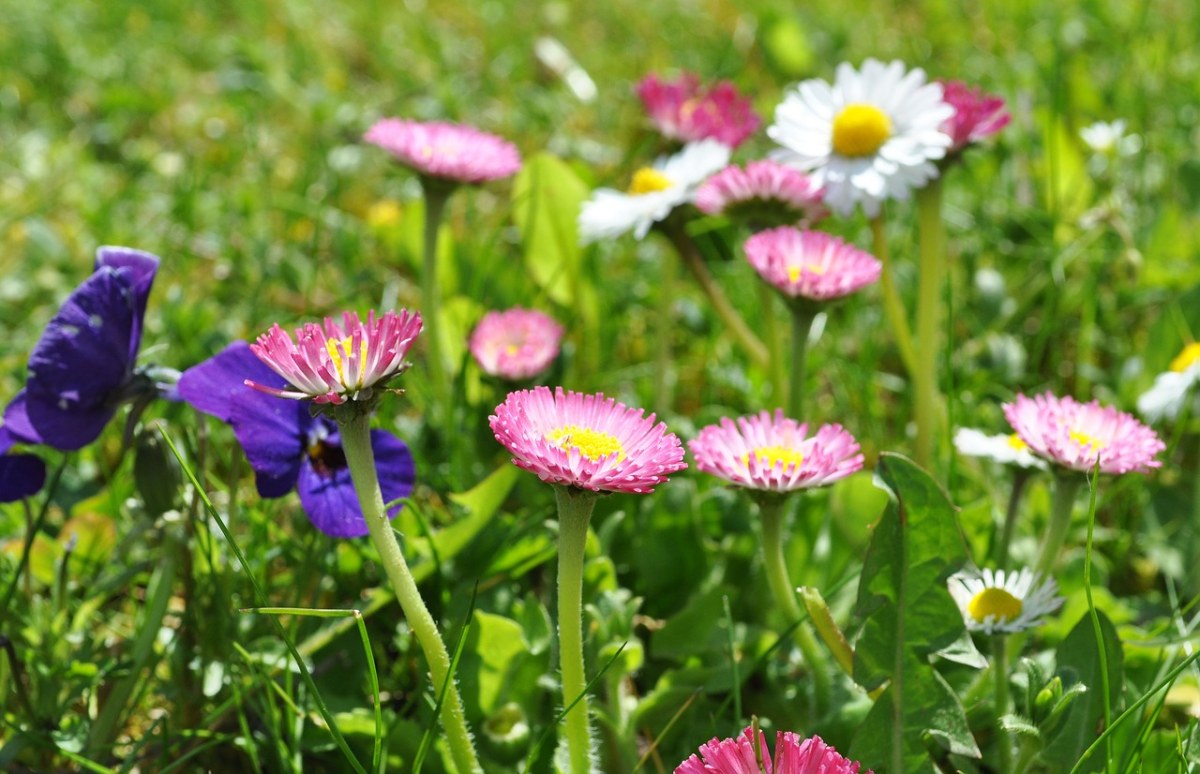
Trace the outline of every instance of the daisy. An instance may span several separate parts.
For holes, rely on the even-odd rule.
[[[869,58],[858,72],[847,63],[839,65],[834,85],[819,79],[806,80],[785,96],[775,113],[775,123],[767,129],[768,136],[783,147],[776,155],[783,162],[813,173],[815,181],[825,189],[825,202],[838,214],[849,215],[860,202],[867,217],[876,217],[885,199],[906,200],[912,188],[920,187],[939,174],[934,161],[943,158],[953,142],[940,126],[954,115],[954,108],[943,101],[942,85],[927,82],[923,69],[906,70],[899,60],[885,64]]]
[[[1081,139],[1094,153],[1107,156],[1117,155],[1127,156],[1137,152],[1141,147],[1141,137],[1136,134],[1126,134],[1126,120],[1118,119],[1111,122],[1096,122],[1080,130]]]
[[[364,140],[389,152],[400,162],[424,177],[460,183],[476,184],[511,176],[520,169],[521,159],[516,147],[508,141],[470,126],[455,123],[410,121],[396,118],[383,118],[372,125],[364,135]]]
[[[968,629],[988,634],[1020,632],[1041,624],[1045,616],[1057,610],[1065,600],[1057,594],[1057,584],[1051,576],[1040,582],[1038,574],[1023,567],[1019,572],[985,569],[981,571],[969,570],[954,574],[948,580],[948,588],[959,608]]]
[[[1019,393],[1013,403],[1003,405],[1006,417],[1020,439],[1039,455],[1070,470],[1089,472],[1100,460],[1100,472],[1112,474],[1147,471],[1162,465],[1153,457],[1166,447],[1153,431],[1128,414],[1109,407],[1101,406],[1098,401],[1082,404],[1069,397],[1059,398],[1048,392],[1030,399]]]
[[[861,765],[842,756],[818,736],[802,740],[795,732],[777,732],[774,759],[770,754],[764,732],[752,726],[747,728],[738,737],[721,740],[714,738],[699,747],[699,756],[693,755],[676,767],[675,774],[748,774],[761,772],[760,760],[768,774],[858,774]]]
[[[497,440],[513,454],[515,465],[538,475],[545,482],[594,491],[649,493],[672,473],[686,468],[679,439],[652,415],[646,417],[641,409],[630,408],[601,394],[586,394],[540,386],[533,389],[510,393],[489,421]]]
[[[1200,342],[1194,342],[1187,345],[1179,355],[1171,362],[1169,370],[1157,376],[1152,387],[1140,396],[1137,401],[1138,411],[1153,422],[1165,416],[1172,420],[1177,417],[1184,404],[1189,390],[1200,381]]]
[[[492,311],[486,314],[471,334],[469,348],[474,358],[485,373],[511,380],[527,379],[544,370],[557,355],[564,330],[554,319],[539,311],[514,308],[503,312]]]
[[[781,493],[829,485],[861,469],[865,460],[854,437],[838,424],[823,425],[812,438],[807,436],[808,425],[785,417],[781,409],[772,414],[766,411],[732,420],[724,417],[719,424],[707,426],[688,444],[699,470],[717,476],[733,484],[757,490]]]
[[[653,166],[636,170],[627,193],[605,188],[597,189],[583,206],[578,219],[581,242],[585,244],[604,238],[614,238],[632,230],[636,239],[643,239],[653,224],[666,218],[674,208],[691,200],[698,185],[706,178],[727,164],[730,156],[730,148],[717,140],[710,139],[688,144],[676,155],[657,160]]]
[[[685,72],[675,81],[665,81],[653,74],[647,76],[638,84],[636,91],[657,129],[664,137],[684,143],[714,138],[731,148],[737,147],[759,128],[762,120],[754,111],[749,100],[740,94],[731,82],[722,81],[708,88],[702,88],[698,76]]]
[[[823,192],[811,177],[797,170],[770,160],[750,161],[745,167],[729,166],[704,181],[696,192],[695,203],[698,209],[709,215],[725,214],[745,218],[756,224],[778,225],[793,224],[801,220],[810,225],[826,217],[827,211],[822,202]]]
[[[815,231],[801,231],[785,226],[755,234],[746,241],[744,248],[747,259],[761,277],[789,298],[803,298],[815,301],[826,301],[846,296],[878,280],[882,270],[882,264],[873,256],[846,243],[838,237]]]
[[[989,435],[973,428],[958,428],[952,441],[960,454],[969,456],[986,458],[1004,464],[1014,464],[1023,468],[1035,468],[1044,470],[1048,468],[1047,462],[1032,453],[1028,445],[1016,434],[1002,435]]]
[[[952,138],[951,153],[958,153],[970,145],[981,141],[997,133],[1011,121],[1011,115],[1007,112],[1003,98],[985,94],[982,90],[972,88],[959,81],[939,80],[943,88],[943,100],[954,108],[954,115],[945,121],[940,128]]]

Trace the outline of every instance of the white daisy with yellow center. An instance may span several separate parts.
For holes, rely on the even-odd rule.
[[[1192,387],[1200,382],[1200,342],[1191,342],[1172,361],[1167,371],[1158,375],[1152,387],[1140,396],[1137,403],[1138,411],[1152,421],[1165,417],[1173,420],[1178,416]]]
[[[641,168],[634,173],[626,191],[598,188],[583,206],[578,219],[579,240],[585,244],[608,238],[616,238],[632,230],[636,239],[643,239],[653,224],[666,218],[673,209],[692,200],[699,185],[707,178],[727,165],[730,157],[729,147],[715,140],[705,140],[687,144],[679,153],[657,160],[653,166]]]
[[[1018,571],[966,570],[952,575],[948,580],[948,588],[960,610],[968,630],[987,634],[1020,632],[1041,624],[1045,616],[1057,610],[1063,604],[1063,598],[1057,594],[1057,585],[1053,578],[1042,580],[1026,567]]]
[[[1015,434],[989,435],[979,430],[971,428],[959,428],[953,437],[954,444],[959,453],[968,456],[987,458],[1003,464],[1014,464],[1024,468],[1048,469],[1048,463],[1034,454],[1026,443]]]
[[[869,58],[858,72],[846,62],[838,66],[834,84],[818,79],[804,81],[784,96],[766,133],[783,148],[774,154],[777,160],[812,174],[815,183],[825,189],[825,203],[838,214],[849,215],[860,202],[867,217],[877,216],[885,199],[906,200],[913,188],[919,188],[939,174],[934,161],[943,158],[954,141],[940,126],[954,114],[954,108],[944,102],[940,83],[928,83],[922,69],[907,70],[899,60],[885,63]]]

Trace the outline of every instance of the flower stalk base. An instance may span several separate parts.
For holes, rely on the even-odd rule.
[[[564,734],[566,739],[569,759],[569,774],[588,774],[591,770],[591,732],[582,639],[582,584],[588,526],[597,496],[595,492],[564,486],[555,486],[559,517],[558,564],[558,613],[560,654],[564,708],[570,707],[566,714]]]

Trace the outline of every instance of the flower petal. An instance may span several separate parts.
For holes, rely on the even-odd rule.
[[[305,437],[314,420],[308,413],[308,407],[302,403],[276,398],[249,388],[231,396],[229,403],[230,422],[256,476],[256,484],[260,495],[267,498],[283,496],[295,486],[305,455]]]
[[[265,400],[279,400],[244,385],[247,379],[268,387],[287,388],[287,382],[253,354],[248,343],[236,340],[215,356],[185,371],[180,378],[178,388],[180,396],[195,408],[218,418],[226,423],[230,422],[230,401],[233,396],[244,392],[259,395]]]

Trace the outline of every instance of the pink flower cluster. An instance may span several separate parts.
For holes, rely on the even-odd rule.
[[[511,380],[525,379],[533,376],[545,369],[557,355],[564,330],[554,319],[539,311],[514,308],[503,312],[493,311],[486,314],[473,331],[468,343],[472,355],[485,373]]]
[[[722,740],[714,738],[699,748],[700,756],[693,755],[676,767],[675,774],[792,774],[858,774],[861,764],[841,756],[835,748],[827,744],[818,736],[802,740],[795,732],[777,732],[775,755],[772,760],[764,733],[757,730],[758,751],[755,747],[755,728],[747,727],[739,737]]]
[[[800,231],[788,226],[757,233],[748,239],[744,246],[747,260],[763,278],[789,297],[800,297],[816,301],[825,301],[845,296],[879,280],[883,265],[873,256],[846,243],[840,238],[818,231]]]
[[[521,168],[521,159],[516,147],[506,140],[466,125],[441,122],[421,122],[385,117],[372,125],[364,135],[364,140],[389,152],[398,160],[423,176],[463,183],[475,184],[511,176]]]
[[[701,211],[711,215],[723,214],[732,210],[743,211],[751,218],[761,212],[769,216],[785,216],[777,222],[796,222],[802,220],[811,225],[829,214],[822,202],[824,192],[811,177],[795,169],[770,160],[750,161],[745,167],[729,166],[706,180],[696,192],[695,204]]]
[[[979,89],[972,88],[961,82],[941,80],[943,88],[943,100],[955,109],[955,114],[941,125],[942,130],[952,138],[951,153],[959,152],[969,145],[983,140],[997,133],[1010,122],[1011,116],[1005,109],[1003,98],[985,94]]]
[[[647,76],[638,84],[636,91],[659,132],[667,138],[685,143],[712,138],[732,148],[737,147],[760,127],[761,119],[754,111],[749,100],[741,95],[730,81],[722,81],[709,88],[703,88],[696,74],[685,73],[674,81],[665,81],[653,74]]]

